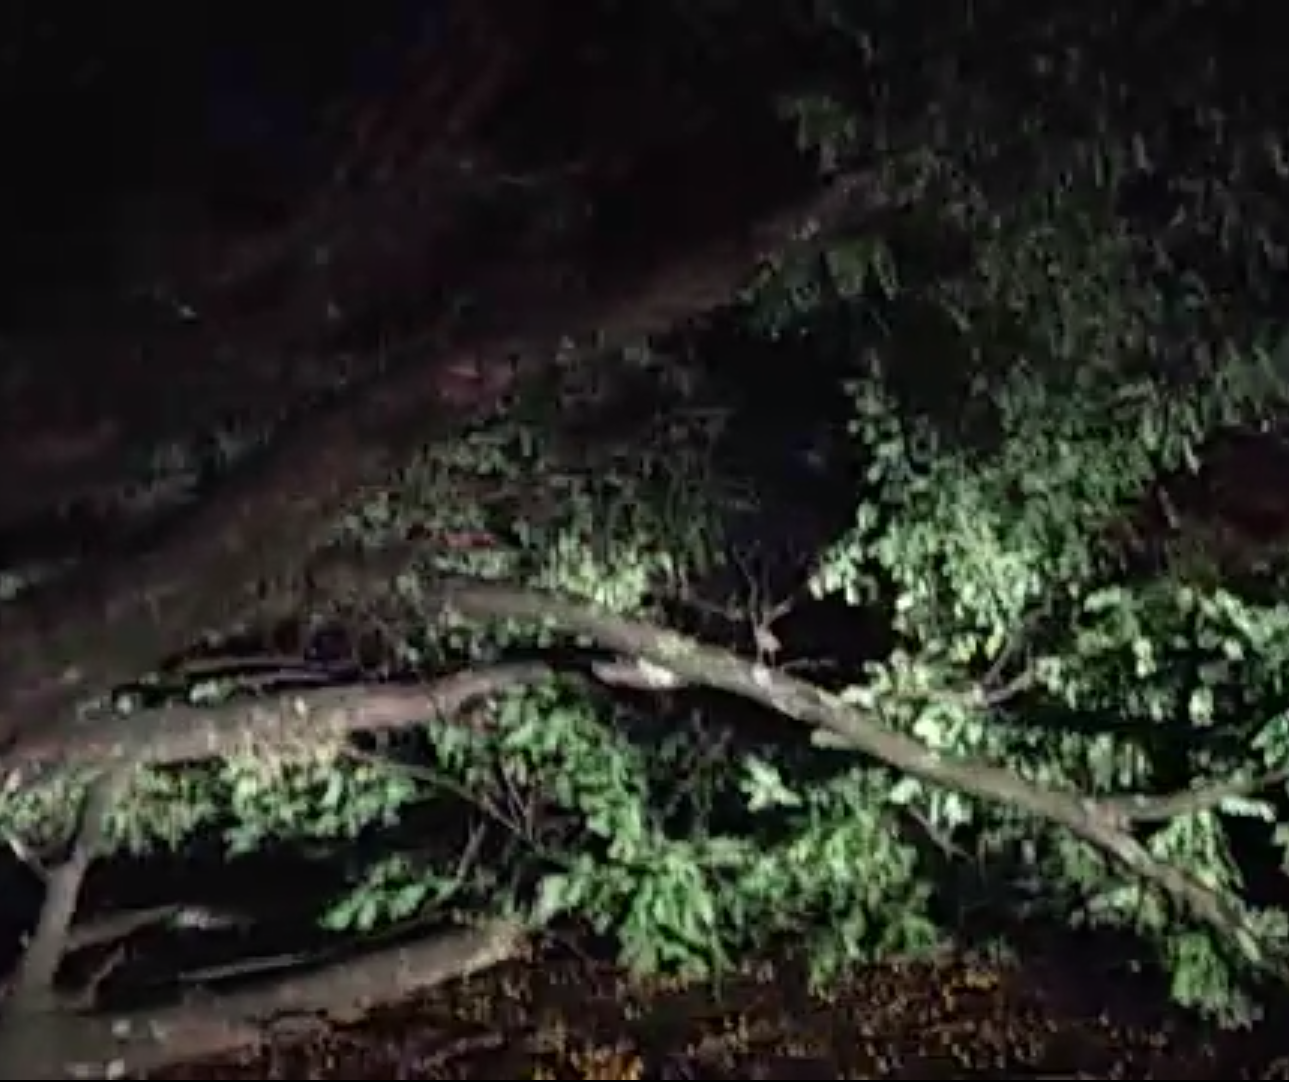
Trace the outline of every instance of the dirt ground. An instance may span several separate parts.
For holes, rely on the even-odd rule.
[[[1192,1078],[1289,1079],[1289,1034],[1273,1023],[1244,1032],[1215,1032],[1167,1006],[1165,993],[1068,943],[1059,950],[1015,964],[956,957],[936,962],[891,964],[862,970],[827,997],[810,996],[801,967],[789,962],[758,964],[713,986],[630,982],[613,966],[589,960],[571,949],[501,967],[423,999],[389,1006],[357,1027],[284,1031],[263,1046],[223,1060],[190,1064],[150,1077],[172,1079],[690,1079],[1002,1079],[1179,1079]]]

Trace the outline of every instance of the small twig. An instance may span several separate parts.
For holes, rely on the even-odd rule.
[[[796,606],[796,597],[791,595],[775,604],[770,604],[766,598],[766,584],[764,574],[755,574],[740,551],[733,554],[733,562],[745,579],[747,586],[747,603],[744,611],[750,628],[758,660],[762,665],[774,665],[783,645],[772,630],[775,624]]]
[[[81,989],[64,1001],[65,1008],[82,1011],[92,1010],[99,1001],[100,991],[104,983],[120,966],[126,959],[128,951],[122,943],[112,948],[102,960],[92,970],[88,976],[82,983]]]

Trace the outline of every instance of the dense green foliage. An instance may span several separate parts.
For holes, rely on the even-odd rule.
[[[1283,552],[1217,553],[1188,521],[1148,537],[1134,533],[1134,509],[1160,496],[1160,480],[1196,471],[1215,433],[1270,423],[1281,406],[1281,330],[1271,318],[1284,238],[1261,188],[1285,169],[1271,114],[1198,60],[1181,86],[1133,84],[1133,49],[1156,55],[1192,38],[1200,6],[1136,31],[1108,15],[963,6],[958,24],[857,7],[867,24],[841,10],[792,28],[850,77],[783,96],[781,107],[828,175],[865,175],[848,228],[764,270],[737,306],[742,335],[782,357],[784,396],[805,364],[843,372],[852,527],[812,559],[810,593],[890,617],[890,650],[832,681],[840,696],[943,756],[994,762],[1041,786],[1097,797],[1193,792],[1164,806],[1141,801],[1135,835],[1150,854],[1202,882],[1229,903],[1275,959],[1289,938],[1285,911],[1250,900],[1234,837],[1286,849],[1284,776],[1289,773],[1289,622]],[[570,913],[615,936],[632,966],[710,972],[787,933],[806,944],[820,977],[861,957],[937,944],[955,899],[945,897],[944,864],[996,877],[991,902],[1134,931],[1158,949],[1179,1000],[1234,1021],[1248,1017],[1249,950],[1092,846],[1022,808],[935,786],[867,758],[813,746],[790,721],[773,740],[686,703],[624,701],[571,677],[499,701],[486,727],[432,720],[424,748],[392,758],[330,746],[267,762],[262,755],[198,768],[147,772],[119,817],[119,840],[139,850],[220,828],[234,851],[277,837],[345,843],[432,804],[472,808],[481,835],[461,854],[362,850],[351,891],[326,917],[333,925],[367,928],[445,907],[518,913],[538,926]],[[435,447],[337,534],[373,548],[419,524],[433,538],[487,536],[486,547],[434,545],[384,617],[407,664],[440,671],[550,644],[551,629],[512,622],[444,629],[423,619],[416,600],[444,572],[542,586],[660,623],[731,558],[721,528],[746,492],[721,474],[722,424],[710,389],[682,359],[639,348],[591,387],[586,369],[562,369],[451,448]],[[62,797],[54,785],[4,796],[9,822],[48,824]],[[596,419],[645,387],[663,417],[625,432]],[[766,621],[752,643],[770,665],[780,644]]]

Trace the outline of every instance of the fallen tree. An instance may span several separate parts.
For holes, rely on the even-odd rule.
[[[344,958],[342,973],[298,974],[298,965],[316,966],[326,958],[296,958],[269,991],[243,991],[131,1017],[78,1018],[47,998],[69,931],[77,888],[98,841],[91,825],[105,816],[104,800],[121,799],[122,779],[144,764],[174,763],[203,756],[253,755],[261,761],[319,756],[330,744],[336,764],[352,753],[344,739],[357,731],[427,723],[458,726],[463,706],[551,676],[549,667],[529,664],[465,672],[426,688],[309,690],[209,707],[164,707],[138,713],[81,741],[51,733],[48,742],[10,760],[11,770],[71,760],[108,780],[89,781],[87,819],[74,840],[72,857],[51,883],[45,918],[13,993],[0,1047],[7,1077],[64,1077],[96,1070],[140,1070],[195,1051],[214,1052],[265,1036],[286,1017],[303,1014],[330,1021],[352,1019],[385,993],[405,994],[513,953],[524,938],[523,924],[499,924],[478,939],[452,938]],[[1032,783],[1012,769],[938,753],[882,723],[882,708],[868,709],[766,665],[582,601],[518,586],[464,581],[436,583],[420,602],[436,621],[510,622],[590,639],[612,652],[655,665],[654,687],[705,685],[749,699],[826,735],[825,746],[852,749],[921,782],[1025,812],[1040,834],[1045,824],[1063,829],[1102,852],[1134,880],[1207,923],[1254,967],[1281,979],[1289,974],[1281,948],[1239,899],[1157,856],[1133,834],[1136,823],[1206,813],[1241,794],[1265,788],[1267,778],[1188,789],[1179,794],[1118,794],[1104,798]],[[332,559],[323,576],[372,598],[415,562],[414,552],[342,562]],[[506,738],[504,715],[471,722],[471,728]],[[955,701],[985,703],[990,693],[983,688],[954,690]],[[784,781],[761,776],[758,785],[781,787],[775,799],[790,803]],[[555,915],[548,897],[544,917]]]
[[[429,365],[418,350],[324,403],[153,549],[78,571],[6,607],[1,821],[25,851],[71,853],[50,879],[49,908],[9,1021],[39,1048],[10,1044],[0,1072],[30,1078],[74,1046],[101,1066],[126,1058],[101,1018],[77,1019],[90,1044],[20,1020],[67,1009],[48,995],[85,865],[100,851],[172,848],[214,834],[235,854],[279,837],[356,857],[348,892],[318,917],[355,934],[464,910],[512,944],[571,914],[613,934],[632,968],[708,973],[787,934],[804,943],[820,978],[872,952],[922,949],[943,940],[944,865],[981,871],[995,903],[1133,931],[1155,947],[1181,1001],[1237,1022],[1253,1017],[1258,980],[1285,977],[1286,909],[1254,893],[1235,820],[1265,824],[1270,849],[1284,851],[1286,551],[1276,530],[1232,541],[1208,468],[1233,430],[1250,443],[1281,420],[1280,343],[1269,256],[1283,247],[1276,213],[1246,222],[1249,155],[1266,152],[1270,112],[1239,108],[1215,126],[1202,79],[1165,101],[1125,94],[1118,22],[1015,10],[955,26],[952,45],[924,40],[925,21],[872,15],[866,38],[840,9],[804,37],[842,53],[866,78],[787,96],[780,104],[829,180],[784,211],[754,216],[692,248],[676,241],[587,262],[592,288],[575,299],[515,287],[504,258],[481,274],[506,322],[447,333]],[[729,383],[754,380],[744,355],[772,358],[777,408],[789,412],[788,379],[827,366],[836,430],[810,415],[807,435],[844,513],[788,570],[762,551],[760,572],[729,589],[738,550],[807,508],[770,506],[740,538],[728,469]],[[276,692],[221,680],[189,682],[180,702],[122,703],[114,693],[181,647],[265,606],[380,627],[401,684],[368,682]],[[496,851],[392,851],[355,843],[445,800]],[[826,678],[800,678],[793,631],[822,602],[843,613]],[[669,345],[637,338],[727,299],[754,267],[759,274],[724,320]],[[323,1010],[343,1019],[365,1001],[361,963],[348,955]],[[596,370],[549,345],[573,332],[628,345]],[[267,1000],[227,1000],[223,1035],[246,1036],[274,1018]],[[1191,13],[1137,29],[1156,50],[1195,40]],[[1021,62],[979,85],[956,80],[1002,40]],[[1204,152],[1177,146],[1169,117],[1196,116]],[[1044,141],[1014,134],[1048,129],[1053,99],[1074,119]],[[707,381],[694,353],[739,376]],[[717,690],[721,707],[685,699],[693,687]],[[847,649],[877,619],[885,634]],[[84,827],[68,814],[88,790]],[[762,458],[787,460],[758,432]],[[180,1050],[153,1042],[146,1063]],[[1188,168],[1204,183],[1172,184]]]

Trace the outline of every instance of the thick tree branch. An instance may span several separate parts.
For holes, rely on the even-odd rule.
[[[174,1063],[198,1061],[263,1041],[304,1024],[311,1027],[359,1021],[373,1006],[427,991],[448,981],[487,969],[519,954],[525,946],[524,929],[510,922],[493,922],[480,927],[442,934],[419,942],[388,947],[275,977],[268,983],[220,993],[208,992],[186,1002],[155,1009],[87,1015],[66,1012],[50,1016],[45,1031],[56,1039],[24,1048],[24,1055],[3,1078],[19,1079],[107,1078],[146,1073]]]
[[[0,747],[36,728],[72,717],[78,701],[135,678],[171,649],[242,618],[253,605],[252,587],[259,587],[285,608],[298,608],[301,548],[323,534],[365,489],[379,488],[408,456],[431,440],[448,438],[471,416],[494,405],[505,388],[489,381],[477,399],[465,404],[444,393],[442,375],[457,366],[495,368],[519,354],[544,358],[559,341],[593,341],[597,352],[660,330],[727,301],[760,260],[793,245],[810,244],[812,236],[849,213],[872,212],[884,203],[878,175],[861,173],[840,177],[780,212],[726,229],[695,249],[693,241],[670,238],[664,249],[631,254],[633,261],[608,267],[584,267],[590,292],[552,296],[535,288],[550,278],[545,256],[522,270],[528,293],[515,296],[513,260],[482,272],[476,292],[482,310],[508,311],[508,324],[467,330],[426,316],[430,332],[406,346],[378,380],[352,391],[283,434],[261,459],[240,472],[172,529],[156,552],[119,564],[90,566],[3,608],[6,656],[0,679]]]
[[[539,682],[553,673],[549,666],[536,662],[504,664],[457,673],[425,685],[366,685],[281,692],[212,706],[167,706],[125,715],[108,715],[94,722],[48,727],[36,731],[0,759],[0,766],[10,771],[123,762],[140,765],[155,765],[228,756],[252,746],[265,751],[323,744],[359,733],[403,728],[427,720],[455,720],[469,705],[507,690]]]

